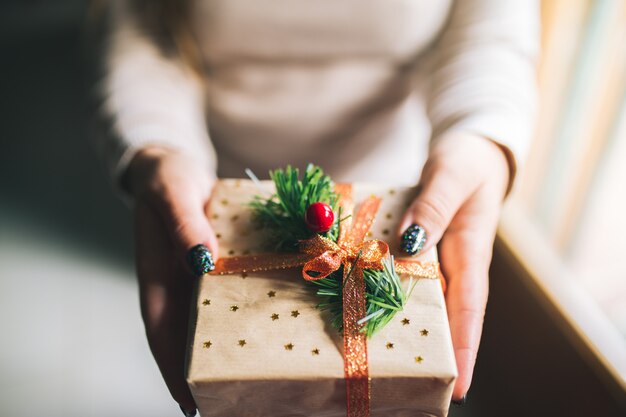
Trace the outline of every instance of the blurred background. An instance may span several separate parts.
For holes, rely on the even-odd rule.
[[[81,0],[0,2],[0,219],[0,416],[175,416],[181,412],[171,400],[150,355],[141,323],[132,263],[132,231],[129,211],[113,194],[89,140],[93,132],[94,95],[97,76],[96,58],[102,45],[99,27],[86,25],[89,1]]]
[[[99,56],[102,49],[102,26],[89,21],[91,11],[88,0],[6,1],[0,2],[0,302],[0,416],[173,416],[181,414],[167,392],[147,347],[140,318],[132,261],[131,212],[114,196],[89,140],[97,128],[94,118]],[[543,54],[538,71],[541,106],[535,142],[517,188],[505,207],[492,274],[492,290],[474,384],[464,408],[452,408],[451,416],[532,415],[626,415],[626,178],[626,0],[542,0]]]

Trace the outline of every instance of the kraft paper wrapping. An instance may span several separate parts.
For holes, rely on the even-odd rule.
[[[190,340],[187,379],[201,416],[279,417],[286,416],[327,417],[346,416],[346,405],[341,333],[330,326],[327,314],[315,308],[320,299],[303,279],[298,269],[272,272],[223,276],[204,276],[199,282]],[[457,373],[442,290],[439,280],[420,279],[403,311],[399,312],[387,326],[368,341],[369,362],[371,382],[371,415],[389,417],[412,416],[446,416]],[[257,194],[272,192],[272,183],[263,181],[262,189],[248,180],[222,180],[215,187],[208,213],[218,238],[220,257],[267,251],[262,248],[263,236],[252,224],[250,211],[245,205]],[[384,198],[371,231],[371,238],[388,241],[394,254],[399,254],[395,229],[414,193],[412,189],[360,184],[354,184],[353,191],[355,205],[373,193]],[[423,255],[420,260],[436,260],[435,250]],[[409,278],[402,279],[408,287]]]

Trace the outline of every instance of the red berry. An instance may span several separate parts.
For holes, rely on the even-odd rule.
[[[317,202],[310,205],[307,210],[305,216],[305,221],[307,226],[312,232],[319,233],[327,232],[332,226],[334,222],[334,214],[331,208],[327,203]]]

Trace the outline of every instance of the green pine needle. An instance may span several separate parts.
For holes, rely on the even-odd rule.
[[[397,312],[403,309],[415,285],[413,281],[409,281],[409,290],[408,295],[402,287],[400,278],[396,272],[393,262],[393,256],[383,261],[384,269],[380,270],[365,269],[363,272],[366,289],[366,316],[359,321],[363,326],[362,331],[370,338],[392,320]],[[343,310],[342,305],[343,281],[343,271],[340,269],[324,279],[317,281],[312,281],[313,285],[317,287],[317,295],[324,298],[324,301],[318,304],[318,308],[327,311],[331,314],[331,322],[334,327],[341,330],[343,326]]]
[[[299,179],[299,170],[290,166],[270,172],[270,177],[275,182],[276,193],[269,198],[257,196],[250,204],[254,214],[253,218],[269,235],[267,241],[270,247],[276,251],[297,251],[298,241],[310,238],[315,234],[307,228],[304,218],[308,207],[315,202],[322,202],[330,205],[335,213],[337,209],[338,196],[333,189],[333,183],[320,167],[309,164],[304,171],[303,178]],[[338,234],[339,215],[329,231],[320,235],[337,242]]]

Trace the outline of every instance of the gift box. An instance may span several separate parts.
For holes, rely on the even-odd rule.
[[[328,313],[316,308],[320,300],[298,269],[281,270],[227,275],[206,275],[198,281],[196,306],[193,311],[187,369],[187,380],[201,416],[317,416],[322,417],[345,416],[347,403],[342,334],[331,325]],[[454,381],[457,375],[441,282],[436,279],[418,279],[404,308],[386,326],[367,341],[370,387],[369,404],[372,416],[447,416]],[[216,184],[207,212],[218,238],[220,258],[265,252],[264,231],[255,226],[248,203],[258,194],[272,194],[273,183],[242,180],[221,180]],[[389,243],[392,254],[400,254],[395,233],[398,222],[415,194],[415,189],[365,184],[353,184],[352,193],[356,205],[372,194],[383,198],[367,239],[380,239]],[[434,249],[417,258],[423,261],[437,261]],[[403,277],[403,286],[409,286],[409,277]]]

